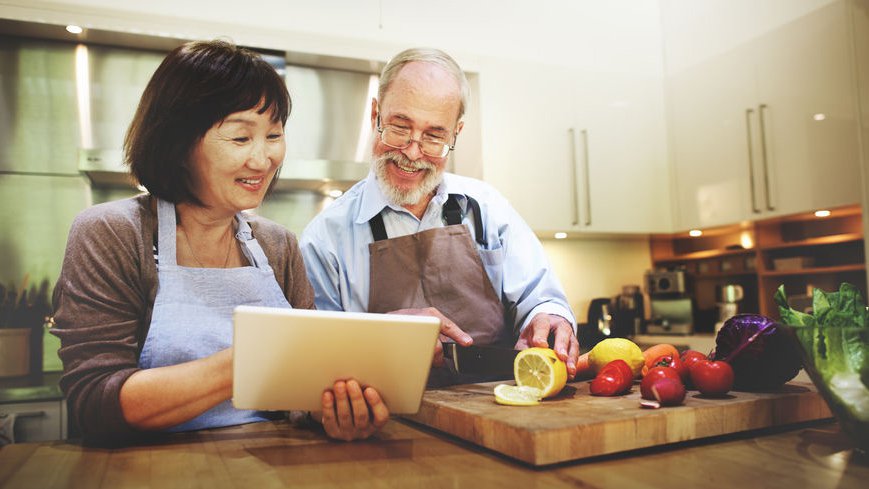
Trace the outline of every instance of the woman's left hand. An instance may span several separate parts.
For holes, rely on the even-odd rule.
[[[368,387],[363,390],[357,381],[351,379],[346,381],[335,381],[332,390],[325,390],[322,396],[322,424],[328,436],[332,438],[347,441],[367,438],[384,426],[389,418],[389,411],[379,394],[374,388]]]

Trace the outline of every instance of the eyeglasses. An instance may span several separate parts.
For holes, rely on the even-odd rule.
[[[446,156],[450,151],[455,149],[455,139],[452,145],[443,139],[423,134],[422,138],[418,140],[411,138],[412,133],[409,129],[392,125],[381,126],[381,121],[378,113],[376,121],[377,125],[376,129],[380,135],[381,142],[387,146],[398,149],[406,149],[414,142],[418,143],[421,152],[425,155],[431,157],[442,158]]]

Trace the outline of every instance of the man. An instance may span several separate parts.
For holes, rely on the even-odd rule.
[[[463,127],[462,119],[468,94],[468,82],[456,62],[445,53],[432,49],[409,49],[395,56],[382,71],[377,99],[371,101],[371,125],[375,131],[371,172],[307,225],[301,237],[301,248],[318,309],[437,315],[441,320],[441,340],[462,344],[505,344],[521,349],[533,346],[547,347],[549,335],[553,335],[556,354],[567,363],[569,377],[574,378],[579,351],[572,314],[563,291],[532,231],[501,195],[484,182],[443,172],[448,157]],[[443,365],[442,343],[436,345],[434,365]]]

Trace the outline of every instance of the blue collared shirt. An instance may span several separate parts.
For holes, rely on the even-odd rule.
[[[474,179],[446,173],[422,218],[418,218],[402,207],[389,204],[371,172],[367,178],[357,183],[311,221],[302,234],[300,244],[309,279],[314,289],[316,308],[324,310],[367,311],[370,286],[369,244],[374,241],[368,221],[381,211],[388,237],[394,238],[444,226],[442,208],[449,194],[460,194],[459,203],[464,215],[463,222],[474,236],[474,214],[467,211],[467,194],[479,202],[487,246],[475,243],[487,274],[504,307],[509,328],[521,330],[538,313],[556,314],[565,318],[575,327],[576,323],[561,285],[551,267],[537,237],[504,197],[488,184]]]

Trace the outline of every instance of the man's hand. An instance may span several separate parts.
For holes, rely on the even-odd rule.
[[[390,312],[390,314],[401,314],[437,317],[440,321],[440,334],[435,346],[435,352],[432,364],[434,366],[439,367],[444,365],[443,342],[451,339],[462,346],[470,346],[473,342],[472,337],[465,332],[437,309],[432,307],[417,309],[403,309]]]
[[[514,348],[520,350],[532,347],[549,348],[548,339],[550,332],[554,332],[554,344],[553,349],[558,357],[566,363],[569,378],[573,379],[576,374],[576,364],[579,357],[579,348],[578,341],[572,326],[565,318],[557,315],[542,313],[537,313],[522,332]]]
[[[373,387],[368,387],[363,390],[357,381],[351,379],[346,381],[335,381],[332,390],[325,390],[322,396],[322,418],[321,422],[327,435],[332,438],[347,441],[367,438],[384,426],[389,418],[389,412],[387,407],[383,402],[378,392]]]

